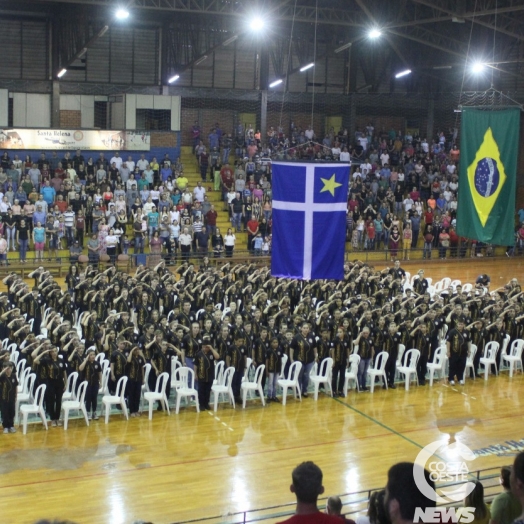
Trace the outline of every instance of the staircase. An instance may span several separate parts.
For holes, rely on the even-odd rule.
[[[221,198],[221,191],[213,191],[213,182],[210,178],[208,173],[208,180],[204,185],[209,201],[213,203],[218,214],[217,221],[217,226],[220,230],[222,236],[225,236],[228,228],[232,226],[229,216],[229,212],[226,210]],[[201,178],[198,163],[191,146],[181,146],[181,159],[184,169],[184,173],[189,182],[188,186],[191,192]],[[247,251],[247,233],[235,233],[236,239],[235,251]],[[230,166],[234,165],[234,158],[230,157]]]

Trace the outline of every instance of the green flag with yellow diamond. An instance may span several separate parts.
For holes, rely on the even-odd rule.
[[[457,214],[457,233],[461,236],[496,245],[513,245],[514,239],[515,196],[520,114],[520,109],[492,110],[478,110],[464,108],[462,113],[460,167]]]

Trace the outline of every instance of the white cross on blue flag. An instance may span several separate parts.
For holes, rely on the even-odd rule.
[[[271,272],[273,276],[308,280],[315,279],[343,279],[346,230],[347,199],[350,168],[349,164],[341,164],[272,163],[273,200],[272,207],[273,227]]]

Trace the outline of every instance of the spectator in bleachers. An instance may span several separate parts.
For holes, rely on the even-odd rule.
[[[284,520],[279,524],[341,524],[340,517],[321,513],[317,506],[318,497],[324,493],[324,486],[322,485],[323,475],[321,470],[317,465],[312,462],[303,462],[294,469],[292,473],[292,483],[290,487],[291,492],[295,494],[297,501],[296,514],[288,519]]]
[[[505,466],[501,468],[500,477],[500,483],[503,489],[503,492],[499,494],[493,499],[490,510],[491,514],[490,524],[511,524],[522,512],[521,504],[511,490],[510,480],[511,472],[511,467]]]

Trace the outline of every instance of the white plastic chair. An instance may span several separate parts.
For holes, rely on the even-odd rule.
[[[23,434],[25,435],[27,432],[27,423],[29,414],[35,414],[39,415],[46,430],[48,429],[48,427],[45,412],[43,407],[46,385],[42,383],[37,389],[35,393],[34,400],[34,404],[25,404],[20,407],[20,413],[22,414],[23,426]]]
[[[397,378],[399,376],[398,369],[402,365],[403,361],[403,357],[405,350],[405,345],[403,344],[399,344],[398,347],[398,351],[396,363],[395,374]]]
[[[442,290],[444,290],[450,287],[452,280],[451,282],[451,278],[447,277],[446,277],[441,280],[442,284]]]
[[[17,393],[22,393],[20,392],[24,391],[25,382],[27,378],[31,372],[31,368],[29,367],[23,367],[23,370],[20,372],[18,369],[22,367],[21,364],[27,361],[20,361],[18,365],[17,364],[17,374],[18,380]]]
[[[252,358],[247,357],[246,360],[246,365],[244,370],[244,374],[241,380],[242,383],[246,381],[249,381],[249,378],[252,366]],[[253,392],[254,391],[250,390],[248,391],[249,397],[251,400],[253,397]]]
[[[171,358],[171,388],[175,391],[178,385],[177,380],[177,373],[176,373],[179,368],[183,367],[181,363],[178,359],[178,356],[175,356]]]
[[[96,362],[97,361],[101,366],[106,359],[106,358],[104,353],[98,353],[95,358]],[[95,346],[91,346],[86,350],[88,351],[92,349],[96,349]]]
[[[15,421],[19,424],[19,418],[20,408],[21,404],[29,403],[33,402],[34,385],[36,380],[36,374],[30,373],[27,377],[24,382],[23,390],[17,394],[15,405]],[[31,371],[29,367],[25,369]]]
[[[456,290],[456,287],[462,285],[462,282],[459,280],[454,280],[450,282],[450,287],[454,288],[452,289],[455,290]]]
[[[368,368],[367,372],[370,377],[370,392],[373,393],[374,392],[375,380],[377,377],[381,377],[383,384],[388,389],[387,379],[385,369],[389,355],[389,353],[383,351],[376,355],[373,367]]]
[[[77,410],[79,413],[82,412],[87,426],[89,426],[89,421],[85,404],[85,400],[86,390],[88,385],[88,381],[83,381],[80,385],[78,390],[77,399],[73,399],[62,402],[62,409],[64,412],[64,430],[67,430],[69,417],[69,412],[72,410]]]
[[[467,283],[462,286],[462,290],[464,293],[468,293],[472,291],[473,289],[473,285],[471,283]]]
[[[19,351],[16,351],[16,350],[11,353],[9,360],[16,366],[18,362],[19,356]]]
[[[314,384],[314,400],[318,400],[318,393],[320,384],[324,384],[325,388],[329,390],[329,393],[332,398],[333,394],[331,384],[333,359],[329,357],[322,361],[317,375],[313,377],[310,377],[310,381]]]
[[[484,366],[484,377],[487,381],[491,365],[495,365],[496,375],[498,375],[498,371],[496,359],[499,348],[499,343],[495,341],[491,341],[485,345],[483,357],[481,357],[479,361],[481,363],[479,364]]]
[[[113,405],[120,405],[124,415],[127,421],[129,419],[128,412],[125,400],[125,391],[128,378],[127,376],[123,376],[118,380],[116,388],[115,395],[104,395],[102,398],[102,402],[105,408],[105,423],[108,424],[111,407]]]
[[[170,412],[166,392],[166,388],[169,381],[169,374],[166,372],[162,372],[157,378],[154,392],[148,391],[144,393],[144,399],[149,402],[149,420],[152,420],[153,406],[155,401],[159,401],[163,404],[164,408],[170,416]]]
[[[110,372],[111,371],[109,366],[108,366],[102,370],[102,378],[98,393],[98,394],[105,395],[109,395],[109,391],[108,387]]]
[[[504,338],[502,345],[499,361],[500,365],[499,373],[504,368],[506,368],[505,363],[507,361],[503,358],[508,355],[507,354],[507,350],[509,345],[510,339],[510,337],[508,333]]]
[[[463,380],[465,380],[468,368],[469,369],[471,369],[473,373],[473,378],[475,381],[476,372],[474,362],[478,347],[474,344],[470,344],[470,351],[468,357],[467,355],[466,365],[463,377]]]
[[[411,375],[414,375],[414,380],[418,383],[417,367],[418,361],[420,357],[420,351],[417,349],[411,349],[404,353],[404,364],[398,368],[399,373],[403,374],[405,377],[405,390],[409,392],[409,388],[411,380]]]
[[[233,408],[235,408],[235,401],[232,389],[232,383],[235,370],[233,367],[229,367],[222,375],[221,380],[215,384],[212,385],[211,392],[213,395],[213,399],[214,411],[216,412],[218,408],[218,404],[219,398],[221,394],[227,394],[229,399],[229,403],[233,405]]]
[[[183,398],[187,399],[192,397],[194,398],[197,412],[200,412],[198,397],[198,393],[194,386],[195,379],[195,375],[193,370],[187,367],[179,367],[176,371],[176,376],[175,380],[176,384],[176,414],[180,413],[179,412],[181,399]]]
[[[88,311],[83,311],[79,316],[77,322],[76,321],[73,327],[77,332],[80,338],[82,338],[82,324],[81,324],[84,317]]]
[[[287,393],[288,388],[292,388],[295,400],[298,397],[301,402],[301,394],[299,382],[299,376],[302,366],[301,362],[296,361],[291,364],[289,369],[287,378],[279,378],[277,381],[278,386],[282,387],[282,405],[286,405]]]
[[[142,413],[142,401],[145,397],[145,393],[150,392],[149,385],[149,377],[151,370],[152,367],[150,363],[147,363],[143,366],[144,370],[144,381],[141,387],[141,395],[140,410]]]
[[[251,382],[248,380],[243,381],[241,384],[242,399],[243,403],[243,408],[245,408],[247,397],[248,392],[258,391],[263,406],[265,406],[264,392],[262,386],[262,380],[265,369],[265,365],[262,364],[257,367],[255,374],[254,380]]]
[[[509,354],[503,355],[503,359],[508,363],[509,367],[509,376],[513,378],[513,373],[514,369],[518,371],[519,366],[522,372],[524,373],[522,365],[522,354],[524,347],[524,340],[520,339],[517,339],[512,342]]]
[[[76,386],[78,378],[78,372],[73,372],[67,377],[66,389],[62,396],[62,402],[72,400],[76,400]]]
[[[280,379],[285,379],[285,370],[288,360],[288,355],[284,354],[283,353],[281,360],[281,372],[279,376]]]
[[[219,362],[215,364],[213,385],[218,384],[222,384],[223,386],[223,379],[225,363],[224,361],[219,361]]]
[[[8,352],[10,352],[12,354],[16,351],[17,351],[18,348],[16,343],[10,343],[12,344],[8,344],[7,348],[6,348]]]
[[[348,387],[350,382],[355,382],[357,392],[359,391],[358,378],[358,367],[361,359],[359,355],[349,355],[349,362],[350,366],[345,371],[345,378],[343,390],[344,397],[348,396],[347,395]]]
[[[429,385],[433,387],[433,382],[436,372],[440,379],[444,378],[445,374],[446,354],[447,350],[446,347],[440,346],[434,351],[433,362],[428,362],[427,367],[429,371]]]

